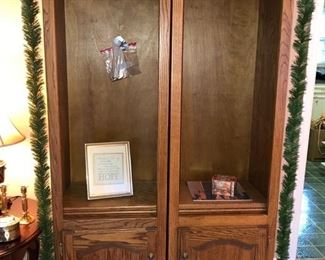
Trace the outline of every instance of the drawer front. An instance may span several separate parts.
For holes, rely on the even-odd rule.
[[[69,260],[89,260],[93,259],[102,260],[115,260],[119,259],[132,260],[142,260],[147,259],[151,260],[156,259],[156,241],[157,233],[156,229],[131,229],[127,230],[121,229],[116,230],[101,230],[88,232],[80,231],[63,231],[63,251],[64,259]]]
[[[266,260],[267,242],[267,230],[265,227],[251,228],[222,227],[218,228],[214,227],[209,228],[203,227],[205,228],[181,228],[178,230],[179,240],[179,259],[190,260]]]

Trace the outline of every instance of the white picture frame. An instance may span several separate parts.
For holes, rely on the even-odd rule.
[[[94,143],[86,143],[85,146],[87,193],[88,200],[91,200],[117,197],[132,196],[133,192],[132,173],[131,166],[130,145],[128,141],[123,142],[116,142]]]

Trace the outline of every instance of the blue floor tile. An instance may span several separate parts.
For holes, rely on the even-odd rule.
[[[318,258],[322,257],[322,256],[319,251],[315,248],[311,246],[307,246],[305,247],[298,247],[297,252],[297,257],[302,258]]]
[[[312,245],[321,246],[325,245],[325,234],[323,233],[321,234],[305,234],[305,236],[308,240],[309,241],[310,241]]]
[[[319,252],[324,256],[325,256],[325,246],[318,246],[316,247]]]
[[[299,228],[299,234],[320,234],[325,232],[319,227],[319,225],[314,224],[310,223],[309,224],[303,225],[302,224]]]
[[[305,234],[301,235],[298,237],[298,247],[309,246],[311,245],[311,243],[307,238]]]
[[[302,212],[300,222],[298,243],[297,258],[320,259],[325,259],[325,167],[319,162],[312,162],[308,161],[306,166],[305,181],[303,195]]]

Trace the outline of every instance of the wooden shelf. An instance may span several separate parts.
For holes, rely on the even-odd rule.
[[[157,211],[156,200],[156,183],[152,182],[133,182],[134,195],[129,197],[113,198],[94,200],[88,200],[87,197],[86,183],[71,183],[71,184],[64,194],[63,200],[64,218],[87,217],[102,217],[106,216],[113,217],[132,217],[141,215],[142,216],[156,216]]]
[[[184,253],[190,259],[198,258],[215,259],[217,255],[224,260],[243,259],[272,259],[275,251],[277,214],[281,173],[283,135],[285,127],[286,99],[290,60],[291,28],[295,15],[293,6],[282,0],[231,0],[227,1],[205,0],[130,0],[112,1],[43,0],[47,85],[49,116],[49,137],[51,157],[51,177],[56,257],[94,259],[110,257],[114,259],[177,259]],[[84,144],[119,141],[130,141],[134,196],[88,201],[85,177],[86,168]],[[109,78],[95,44],[104,49],[116,35],[122,35],[128,41],[137,41],[137,56],[141,72],[136,76],[112,82]],[[187,180],[210,180],[213,171],[236,176],[246,191],[252,200],[193,202],[186,184]],[[199,55],[192,50],[201,50]]]
[[[193,202],[189,190],[185,181],[180,183],[180,198],[179,211],[180,215],[197,214],[235,214],[258,213],[266,213],[267,207],[265,198],[251,185],[247,181],[239,182],[245,190],[252,199],[248,201],[229,201],[207,202]]]

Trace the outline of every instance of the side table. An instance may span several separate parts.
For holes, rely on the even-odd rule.
[[[26,259],[31,260],[37,260],[39,253],[39,242],[38,238],[40,233],[36,219],[34,222],[28,225],[20,225],[20,237],[13,241],[4,243],[0,243],[0,260],[20,260],[24,259],[25,254],[28,252],[29,257]],[[9,212],[17,217],[21,217],[22,214],[21,199],[19,198],[14,201],[12,206]],[[28,198],[29,213],[37,219],[37,204],[35,200],[29,199]]]

